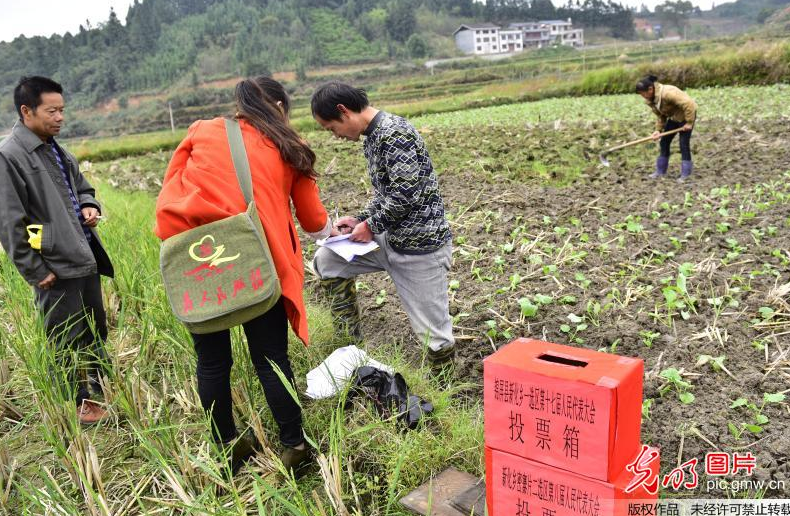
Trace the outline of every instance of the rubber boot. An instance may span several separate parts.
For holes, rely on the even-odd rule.
[[[681,163],[681,173],[679,179],[678,177],[678,182],[684,182],[688,180],[691,175],[693,170],[693,166],[692,161],[688,160],[682,160]]]
[[[357,295],[356,282],[355,278],[331,278],[320,281],[325,294],[329,298],[330,310],[335,321],[336,329],[340,331],[344,331],[357,343],[362,342],[361,321],[357,300]]]
[[[659,156],[656,160],[655,170],[650,176],[651,179],[657,179],[663,177],[667,172],[669,161],[669,157],[663,156]]]

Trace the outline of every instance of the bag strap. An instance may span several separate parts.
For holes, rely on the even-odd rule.
[[[226,130],[232,158],[237,178],[246,202],[248,205],[254,200],[253,193],[253,188],[248,158],[239,122],[234,119],[225,118],[225,122]]]

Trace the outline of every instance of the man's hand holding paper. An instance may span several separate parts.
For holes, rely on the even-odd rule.
[[[344,235],[331,236],[327,239],[316,241],[319,246],[328,248],[349,262],[353,260],[356,256],[361,256],[379,249],[379,245],[374,241],[364,243],[352,241],[352,234],[342,234]]]

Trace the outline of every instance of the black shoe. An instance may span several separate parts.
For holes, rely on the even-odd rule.
[[[300,449],[286,446],[280,458],[286,470],[293,473],[295,478],[299,478],[306,467],[312,463],[312,454],[310,449],[306,442],[303,443],[304,448]]]
[[[245,432],[234,441],[221,444],[226,449],[230,447],[229,453],[230,453],[229,463],[232,474],[235,475],[242,465],[257,452],[261,450],[261,444],[255,436],[252,428],[248,428]]]

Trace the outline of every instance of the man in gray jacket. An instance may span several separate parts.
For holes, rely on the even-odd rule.
[[[106,317],[101,294],[100,274],[113,277],[113,267],[94,229],[101,218],[99,204],[95,198],[95,191],[79,171],[77,160],[54,141],[64,121],[62,87],[53,80],[42,77],[23,77],[14,90],[14,102],[19,118],[8,137],[0,143],[0,242],[24,279],[33,286],[37,306],[43,318],[48,338],[55,353],[56,363],[65,369],[69,386],[56,381],[58,389],[75,390],[80,422],[86,424],[95,423],[106,416],[106,411],[97,403],[89,399],[89,382],[94,384],[106,361],[104,342],[107,336]],[[70,363],[73,353],[80,355],[80,365]],[[39,232],[40,239],[29,238],[28,227],[34,232]]]

